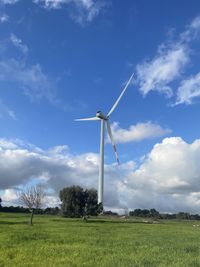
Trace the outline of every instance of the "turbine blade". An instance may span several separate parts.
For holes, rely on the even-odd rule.
[[[128,87],[133,77],[134,73],[133,73],[129,79],[120,95],[114,104],[109,112],[108,112],[107,116],[109,117],[113,112],[117,106],[120,100]]]
[[[107,119],[106,123],[108,134],[110,138],[114,151],[117,163],[119,164],[119,160],[116,147],[113,137],[109,121]]]
[[[79,119],[75,119],[75,121],[92,121],[101,120],[97,117],[93,117],[89,118],[85,118]]]

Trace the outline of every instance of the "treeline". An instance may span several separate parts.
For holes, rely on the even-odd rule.
[[[79,186],[72,186],[70,187],[66,187],[61,190],[59,195],[61,202],[60,208],[58,207],[48,207],[44,209],[40,208],[34,209],[34,214],[40,214],[61,215],[65,217],[82,217],[86,218],[88,216],[95,216],[103,212],[104,215],[111,216],[120,216],[116,212],[108,211],[103,210],[102,204],[98,204],[97,192],[94,188],[88,189],[84,189]],[[136,209],[125,214],[131,217],[137,217],[159,219],[173,219],[196,220],[200,220],[200,214],[192,214],[185,212],[180,212],[173,214],[165,213],[161,213],[153,208],[151,209]],[[7,212],[26,213],[30,213],[30,208],[26,208],[22,206],[16,206],[5,207],[1,206],[2,200],[0,197],[0,212]]]
[[[174,214],[164,213],[160,213],[155,209],[149,209],[151,210],[145,209],[135,209],[134,211],[130,211],[129,214],[130,218],[131,216],[138,217],[146,218],[163,219],[176,219],[193,220],[200,220],[200,215],[198,214],[192,214],[184,212],[179,212]]]
[[[30,210],[27,208],[22,207],[24,206],[0,206],[0,212],[6,212],[23,213],[30,213]],[[49,208],[41,209],[36,209],[34,210],[34,214],[44,214],[55,215],[59,215],[61,213],[61,209],[60,211],[59,207],[47,207]]]

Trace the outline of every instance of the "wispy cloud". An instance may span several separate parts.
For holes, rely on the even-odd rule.
[[[137,142],[146,139],[148,139],[163,136],[168,134],[171,133],[171,130],[167,128],[162,128],[160,125],[150,122],[151,121],[144,123],[137,123],[136,125],[132,125],[127,129],[120,128],[119,123],[115,122],[111,125],[112,130],[114,139],[117,143]]]
[[[16,83],[20,87],[21,87],[25,95],[29,96],[33,100],[38,100],[45,98],[49,100],[52,104],[56,105],[60,103],[59,102],[55,94],[54,89],[50,80],[46,74],[44,73],[40,64],[30,65],[23,61],[21,61],[11,58],[10,59],[6,58],[0,60],[0,81],[7,81]]]
[[[152,61],[146,61],[141,64],[137,65],[136,72],[137,70],[137,83],[138,81],[140,91],[145,95],[151,91],[158,91],[164,93],[168,96],[172,96],[173,92],[169,84],[174,80],[179,77],[180,77],[181,73],[186,65],[189,61],[189,50],[185,44],[176,44],[169,48],[164,45],[161,46],[158,53]]]
[[[43,5],[47,8],[61,8],[62,6],[62,5],[66,4],[73,3],[79,6],[83,6],[86,9],[91,9],[95,2],[94,0],[33,0],[33,2],[37,4],[40,3],[45,4]]]
[[[11,34],[10,38],[6,39],[0,40],[0,81],[5,82],[21,93],[29,98],[32,102],[36,102],[38,103],[43,100],[47,100],[50,104],[64,111],[71,112],[75,110],[80,110],[84,109],[88,106],[80,100],[72,100],[71,103],[65,103],[59,98],[58,93],[58,85],[59,81],[58,77],[53,77],[46,73],[40,63],[29,63],[29,56],[28,49],[27,45],[20,40],[15,34]],[[11,43],[16,46],[20,50],[16,52],[22,51],[24,53],[14,57],[9,56],[9,49]]]
[[[16,35],[12,33],[9,39],[3,40],[0,43],[0,81],[6,82],[11,84],[15,88],[20,89],[23,93],[25,95],[31,99],[31,101],[39,101],[42,99],[46,99],[52,104],[59,107],[63,108],[61,102],[56,95],[57,86],[55,82],[44,71],[39,63],[33,64],[29,64],[27,55],[29,51],[27,45],[22,42]],[[8,48],[11,43],[21,51],[23,55],[19,57],[9,57],[7,52]]]
[[[22,43],[22,40],[18,38],[15,34],[11,33],[10,38],[11,41],[14,46],[18,48],[25,54],[27,54],[29,50],[27,45]]]
[[[14,4],[18,2],[20,0],[0,0],[0,3],[5,4]]]
[[[197,73],[195,76],[188,78],[182,81],[178,89],[177,96],[177,103],[176,101],[175,105],[186,103],[184,104],[191,104],[193,103],[193,99],[197,97],[200,97],[200,73]]]
[[[144,95],[148,94],[151,91],[157,91],[166,94],[169,98],[174,94],[174,90],[172,88],[172,82],[176,80],[179,81],[181,80],[190,60],[192,55],[190,46],[191,42],[195,40],[199,36],[200,30],[200,17],[196,17],[190,24],[186,26],[185,30],[179,35],[176,41],[168,41],[164,44],[161,44],[158,49],[157,53],[154,58],[150,60],[146,60],[136,66],[137,78],[137,84],[139,85],[139,89],[142,93]]]
[[[7,22],[9,19],[8,15],[4,14],[0,15],[0,22],[3,23]]]
[[[18,119],[16,117],[16,116],[15,112],[11,109],[6,106],[2,100],[1,98],[0,100],[0,118],[8,117],[14,120]]]
[[[91,22],[96,17],[107,7],[110,1],[111,0],[32,0],[33,3],[38,4],[47,9],[59,9],[65,6],[67,6],[70,8],[69,13],[72,19],[79,24],[83,26],[84,25]],[[5,4],[3,5],[10,4],[14,4],[20,1],[21,0],[0,0],[0,4]]]
[[[187,43],[197,38],[199,34],[200,26],[200,16],[198,16],[194,18],[191,23],[186,26],[186,30],[180,34],[180,40],[181,42],[185,42]]]
[[[107,6],[108,2],[107,0],[107,2],[103,0],[33,0],[33,2],[37,4],[41,3],[45,8],[52,9],[56,9],[60,8],[65,5],[70,5],[72,9],[70,13],[72,18],[78,23],[82,25],[91,22],[94,18],[98,16],[101,11]]]

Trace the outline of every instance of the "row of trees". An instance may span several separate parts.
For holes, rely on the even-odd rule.
[[[191,214],[184,212],[180,212],[173,214],[163,213],[159,213],[157,210],[153,209],[147,210],[149,209],[135,209],[134,211],[130,211],[129,214],[129,216],[142,217],[148,218],[161,219],[176,219],[193,220],[200,220],[200,215],[196,214]]]
[[[9,212],[13,213],[11,212],[18,213],[30,213],[30,211],[29,209],[22,206],[0,206],[0,212]],[[61,211],[59,207],[48,207],[46,208],[34,209],[34,214],[42,214],[53,215],[57,215],[61,214]]]
[[[35,186],[27,187],[19,193],[19,198],[23,206],[19,207],[12,207],[14,206],[6,207],[2,207],[2,200],[0,197],[0,211],[9,212],[30,212],[30,224],[33,225],[33,217],[34,213],[41,214],[60,214],[65,217],[83,217],[85,220],[89,215],[95,216],[99,214],[104,210],[102,204],[98,204],[97,197],[97,191],[94,189],[84,189],[79,186],[74,186],[63,188],[60,192],[59,196],[61,201],[60,210],[59,207],[42,209],[42,203],[45,195],[43,187],[40,184]],[[181,212],[174,214],[164,214],[160,213],[155,209],[136,209],[129,212],[129,216],[162,219],[191,219],[200,220],[200,215],[196,214],[195,215],[187,213]],[[119,215],[111,211],[104,212],[105,215]]]
[[[134,211],[130,211],[129,214],[129,216],[142,217],[147,217],[158,218],[160,214],[159,213],[156,209],[149,209],[151,210],[145,209],[135,209]]]

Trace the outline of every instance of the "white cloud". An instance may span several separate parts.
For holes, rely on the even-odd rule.
[[[169,48],[164,45],[159,51],[158,55],[156,55],[154,59],[150,61],[145,61],[144,63],[137,65],[136,69],[137,75],[137,81],[139,84],[139,90],[145,95],[151,91],[154,90],[164,93],[168,96],[170,96],[174,93],[169,85],[169,83],[180,76],[183,69],[189,61],[189,50],[185,45],[181,44],[177,44]]]
[[[37,4],[41,4],[44,8],[51,9],[58,9],[63,7],[67,5],[68,6],[70,7],[70,16],[78,23],[82,25],[84,25],[89,22],[93,21],[94,18],[98,16],[101,11],[107,6],[110,1],[110,0],[104,1],[106,0],[32,0],[33,3]],[[10,4],[14,4],[21,0],[0,0],[0,4],[5,4],[3,5]]]
[[[193,103],[193,99],[199,97],[200,95],[200,73],[198,73],[194,76],[189,78],[182,81],[178,89],[177,94],[177,100],[176,104],[183,104],[183,103],[187,104],[191,104]]]
[[[13,203],[17,203],[18,199],[18,197],[17,190],[13,189],[8,189],[4,190],[4,191],[1,197],[3,200],[3,205],[7,205],[9,206],[13,204]]]
[[[61,6],[65,4],[74,3],[78,5],[80,5],[87,9],[89,9],[93,6],[94,2],[93,0],[34,0],[34,3],[39,4],[37,3],[42,3],[47,8],[61,8]]]
[[[39,3],[43,4],[45,8],[53,9],[57,9],[60,8],[65,5],[70,5],[72,8],[74,5],[75,9],[71,11],[71,17],[77,22],[82,25],[86,23],[90,22],[96,17],[97,17],[102,10],[107,4],[105,1],[101,0],[34,0],[33,2],[37,4],[39,4]]]
[[[49,153],[54,154],[62,154],[68,152],[69,149],[67,145],[62,145],[64,146],[57,146],[49,150]]]
[[[169,211],[186,210],[194,212],[199,212],[200,210],[199,204],[200,198],[200,187],[199,183],[200,179],[200,167],[199,163],[200,159],[200,140],[196,140],[192,144],[188,144],[179,137],[173,137],[169,138],[165,138],[160,144],[156,144],[150,153],[145,158],[141,166],[127,177],[125,190],[129,191],[129,206],[140,207],[151,207],[153,206],[158,209],[164,211]]]
[[[18,147],[18,145],[14,142],[13,141],[1,138],[0,141],[0,149],[1,147],[0,151],[10,149],[17,149]]]
[[[44,201],[43,202],[46,206],[51,207],[59,206],[61,203],[59,197],[57,196],[46,195],[44,198]]]
[[[6,14],[2,14],[1,16],[0,14],[0,22],[3,23],[7,22],[9,19],[9,18]]]
[[[180,40],[183,42],[189,42],[197,38],[199,34],[200,26],[200,16],[198,16],[194,18],[190,24],[186,26],[186,30],[182,33],[180,35]]]
[[[140,141],[146,139],[158,137],[171,133],[171,130],[166,128],[167,129],[162,128],[160,125],[153,123],[149,121],[150,122],[142,123],[137,123],[136,125],[132,125],[127,129],[120,128],[119,123],[115,122],[111,125],[113,136],[116,143],[120,143],[135,142]]]
[[[138,168],[132,161],[122,164],[119,169],[113,164],[105,166],[105,203],[108,208],[117,209],[128,207],[129,209],[140,208],[155,208],[161,211],[174,212],[179,211],[200,212],[200,164],[200,140],[196,140],[192,144],[188,144],[179,137],[166,138],[160,143],[156,144],[150,152],[144,158],[142,162]],[[98,182],[98,168],[99,158],[98,154],[88,153],[77,155],[70,154],[68,149],[64,151],[56,148],[45,151],[30,145],[26,145],[22,142],[3,139],[0,143],[0,178],[1,198],[11,202],[11,198],[17,194],[17,188],[34,180],[41,182],[45,185],[48,192],[45,205],[58,204],[58,193],[61,188],[72,185],[78,184],[84,187],[93,187],[97,188]]]
[[[27,45],[23,44],[21,39],[20,39],[15,35],[12,33],[11,34],[10,39],[14,46],[18,48],[25,54],[27,54],[29,49],[28,49]]]
[[[20,0],[0,0],[0,3],[5,4],[14,4],[18,2]]]
[[[136,65],[137,79],[136,83],[139,85],[139,90],[145,95],[152,91],[157,91],[165,94],[169,97],[173,96],[172,83],[173,81],[182,79],[182,76],[191,58],[191,49],[190,47],[191,41],[195,40],[198,36],[200,31],[200,17],[196,17],[189,25],[187,25],[185,30],[178,36],[177,41],[173,42],[168,42],[159,46],[156,56],[152,59],[143,61],[145,62]]]

